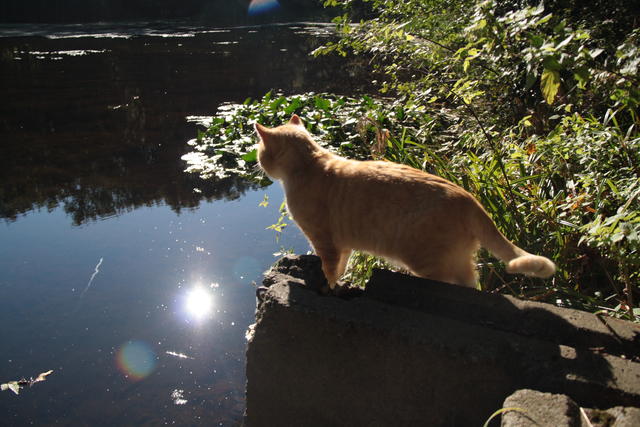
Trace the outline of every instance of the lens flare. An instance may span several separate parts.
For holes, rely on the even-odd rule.
[[[270,12],[279,9],[280,5],[277,0],[252,0],[248,8],[248,15],[258,15]]]
[[[116,357],[116,362],[119,370],[129,378],[134,381],[140,380],[148,376],[154,369],[156,365],[156,355],[149,345],[144,342],[135,340],[125,343],[118,351]]]
[[[213,301],[211,293],[202,287],[195,287],[186,295],[185,307],[189,315],[197,319],[202,319],[206,317],[211,313],[213,306]]]

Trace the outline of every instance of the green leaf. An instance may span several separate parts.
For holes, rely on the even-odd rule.
[[[257,150],[255,149],[245,154],[241,157],[244,161],[249,162],[257,162]]]
[[[537,21],[537,25],[540,25],[549,21],[553,16],[553,14],[549,14],[545,16],[544,17]]]
[[[548,69],[554,71],[560,71],[563,67],[555,56],[548,56],[543,59],[543,65],[545,69]]]
[[[544,41],[544,38],[538,35],[531,35],[530,37],[530,41],[531,45],[537,48],[539,48],[543,45]]]
[[[574,75],[575,80],[578,82],[578,87],[582,89],[586,88],[586,83],[587,83],[590,76],[590,74],[589,69],[585,66],[584,66],[575,70]]]
[[[592,50],[589,53],[592,59],[594,59],[601,54],[604,50],[605,49],[597,48]]]
[[[331,101],[328,99],[323,98],[319,97],[315,97],[315,107],[325,112],[329,110],[331,106]]]
[[[614,243],[616,243],[620,241],[625,237],[624,233],[621,232],[617,232],[611,236],[611,241]]]
[[[610,188],[616,195],[619,194],[619,190],[618,189],[615,185],[613,181],[610,179],[606,179],[605,181],[606,183]]]
[[[527,73],[526,75],[525,90],[527,90],[531,88],[535,83],[537,79],[537,77],[535,74],[531,73]]]
[[[558,72],[556,71],[545,68],[542,74],[541,81],[541,90],[546,101],[549,105],[553,104],[557,94],[560,84],[560,77]]]
[[[290,103],[284,110],[285,114],[289,115],[293,113],[302,105],[302,101],[298,98],[297,97],[292,99]]]
[[[574,34],[570,34],[569,36],[559,43],[556,47],[558,49],[559,49],[565,46],[574,38]]]

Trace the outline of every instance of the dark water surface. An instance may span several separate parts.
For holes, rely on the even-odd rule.
[[[292,93],[314,90],[347,93],[357,90],[347,64],[335,59],[314,60],[306,54],[331,34],[327,26],[302,24],[230,29],[208,29],[162,24],[98,25],[91,26],[0,26],[0,307],[0,383],[54,369],[48,380],[22,390],[19,397],[8,390],[0,393],[0,425],[236,425],[244,410],[244,370],[245,330],[254,320],[254,286],[282,246],[304,252],[309,248],[296,228],[289,228],[278,243],[266,227],[276,221],[282,194],[278,185],[262,189],[236,179],[206,183],[184,173],[181,157],[188,149],[186,142],[196,135],[196,125],[186,120],[188,116],[213,114],[220,103],[260,96],[272,88]],[[268,208],[258,206],[266,194],[272,200]]]

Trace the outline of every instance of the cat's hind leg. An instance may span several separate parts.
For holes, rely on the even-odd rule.
[[[469,261],[463,262],[456,266],[455,270],[452,270],[452,283],[457,284],[468,287],[475,288],[477,284],[478,280],[478,276],[475,264],[470,259]]]
[[[477,280],[477,274],[472,255],[461,256],[459,254],[449,256],[435,257],[429,260],[429,262],[416,263],[408,266],[411,272],[417,276],[434,280],[470,287],[475,287]]]

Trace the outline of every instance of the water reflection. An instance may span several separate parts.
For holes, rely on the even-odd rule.
[[[261,267],[259,262],[256,258],[248,256],[242,256],[234,262],[233,267],[233,274],[235,279],[240,280],[244,280],[257,277],[260,277],[263,270]]]
[[[178,37],[165,28],[160,31],[165,37],[148,37],[126,28],[98,28],[85,34],[86,26],[63,31],[65,38],[47,38],[30,26],[24,34],[40,34],[27,37],[0,37],[0,92],[4,101],[0,104],[0,180],[3,186],[0,196],[0,217],[10,221],[27,212],[37,209],[51,210],[61,205],[75,224],[113,216],[144,206],[167,204],[175,211],[196,208],[203,201],[237,198],[256,185],[232,178],[211,183],[183,173],[184,165],[180,158],[189,150],[185,143],[196,135],[196,125],[185,120],[187,116],[212,114],[221,103],[261,96],[272,88],[291,93],[313,90],[322,91],[351,92],[367,80],[358,74],[359,67],[347,65],[341,58],[312,58],[307,54],[330,35],[329,26],[278,25],[268,27],[226,29],[222,31],[192,28],[188,38]],[[110,37],[114,33],[131,36],[127,39]],[[342,70],[340,79],[334,78],[337,69]]]
[[[185,298],[184,306],[186,311],[191,318],[197,321],[202,321],[211,315],[213,310],[213,296],[210,291],[198,285],[190,290],[189,290]]]
[[[184,399],[184,390],[178,389],[176,389],[172,391],[171,396],[175,405],[182,405],[186,404],[189,400]]]
[[[6,415],[1,425],[24,425],[30,422],[40,425],[157,425],[174,422],[179,425],[238,425],[244,409],[244,331],[254,321],[255,289],[250,282],[260,278],[244,269],[244,279],[239,279],[237,265],[247,265],[246,260],[252,258],[258,272],[266,269],[275,259],[272,254],[282,245],[303,253],[308,247],[302,236],[288,234],[293,228],[287,229],[278,243],[272,231],[264,229],[279,215],[277,202],[266,208],[258,206],[266,193],[272,201],[282,199],[280,187],[272,186],[264,190],[248,191],[241,200],[204,204],[196,211],[187,211],[178,216],[167,206],[145,207],[120,216],[81,227],[71,226],[62,208],[28,215],[10,224],[0,224],[0,336],[2,340],[0,379],[8,380],[54,369],[56,377],[20,394],[20,399],[0,399],[0,412]],[[212,306],[207,317],[199,321],[186,310],[187,296],[197,283],[212,296]],[[175,389],[183,391],[184,404],[177,405],[171,395]],[[123,347],[130,342],[144,343],[135,351],[123,352]],[[80,295],[91,279],[101,257],[103,261],[82,299]]]
[[[266,228],[279,216],[278,203],[259,208],[266,195],[272,200],[283,200],[281,190],[276,186],[261,189],[235,178],[206,183],[184,173],[181,158],[197,130],[185,117],[211,114],[223,101],[237,102],[278,87],[290,93],[312,90],[350,91],[360,80],[334,77],[335,69],[350,69],[336,58],[319,63],[306,53],[320,42],[301,25],[196,33],[191,37],[149,37],[131,34],[129,38],[83,37],[66,32],[64,39],[39,36],[0,38],[0,214],[4,221],[0,226],[0,335],[2,342],[0,381],[55,369],[55,381],[46,381],[14,399],[0,399],[3,425],[183,425],[235,425],[243,418],[245,329],[254,319],[255,301],[252,283],[274,260],[273,254],[282,246],[303,252],[309,249],[303,237],[288,227],[279,243]],[[201,296],[187,297],[196,282],[212,296],[210,307]],[[86,55],[62,55],[60,52],[87,51]]]

